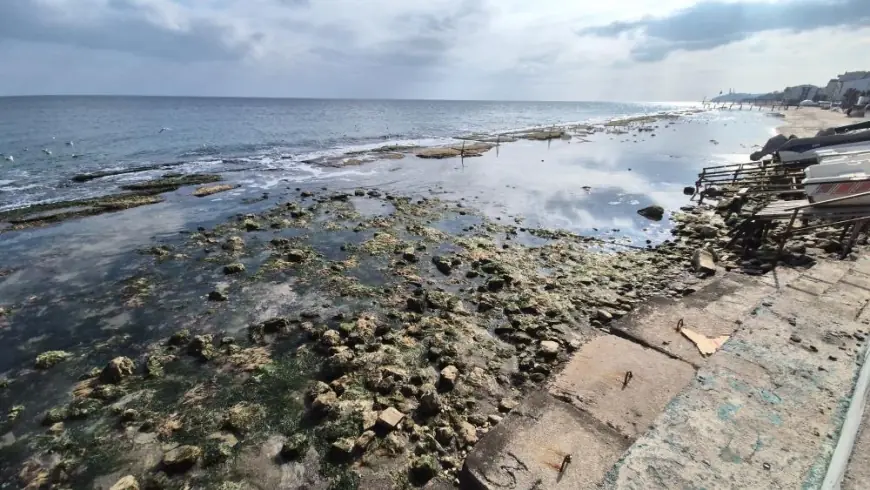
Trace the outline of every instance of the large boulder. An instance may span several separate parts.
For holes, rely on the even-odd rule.
[[[646,218],[651,220],[658,221],[662,220],[664,216],[664,208],[660,206],[656,205],[652,205],[638,210],[638,214]]]

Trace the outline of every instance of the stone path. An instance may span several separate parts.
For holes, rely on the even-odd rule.
[[[467,459],[462,481],[466,487],[492,489],[606,488],[610,489],[733,488],[818,488],[823,480],[857,376],[870,311],[864,311],[870,297],[870,259],[853,262],[824,261],[804,272],[783,268],[761,277],[725,274],[692,295],[680,300],[659,300],[647,304],[612,326],[610,334],[585,344],[546,389],[530,397],[481,440]],[[713,355],[705,358],[676,328],[682,318],[684,327],[710,337],[731,336],[727,343]],[[870,458],[870,433],[860,437],[853,459]],[[862,480],[866,465],[855,464],[846,475],[846,482]]]

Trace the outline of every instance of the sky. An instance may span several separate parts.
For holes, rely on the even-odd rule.
[[[696,101],[731,88],[741,92],[766,92],[804,83],[822,85],[843,71],[870,69],[870,0],[615,0],[598,2],[551,0],[0,0],[0,95],[76,94],[526,100]]]

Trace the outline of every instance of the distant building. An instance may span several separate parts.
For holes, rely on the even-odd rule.
[[[835,86],[827,94],[831,101],[837,102],[842,101],[847,91],[851,89],[856,89],[859,93],[870,90],[870,72],[866,71],[856,71],[854,72],[847,72],[837,77]],[[829,86],[832,84],[829,81]]]
[[[831,79],[822,91],[824,96],[828,98],[828,100],[833,100],[833,95],[837,92],[839,84],[839,80],[835,78]]]
[[[783,92],[783,100],[791,102],[798,102],[809,99],[813,99],[820,90],[820,88],[813,85],[806,84],[786,88]]]

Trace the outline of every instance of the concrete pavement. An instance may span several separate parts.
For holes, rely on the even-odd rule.
[[[870,296],[870,259],[856,262],[823,261],[805,272],[784,268],[761,277],[725,274],[682,300],[658,300],[647,304],[612,326],[612,335],[602,336],[584,345],[548,387],[527,400],[483,438],[466,460],[463,486],[490,489],[606,488],[610,489],[733,488],[818,488],[825,474],[857,376],[870,312],[864,311]],[[714,355],[705,358],[675,327],[681,318],[685,327],[710,337],[730,335],[728,342]],[[870,458],[870,434],[860,437],[853,458]],[[863,481],[863,466],[852,464],[845,481]]]

